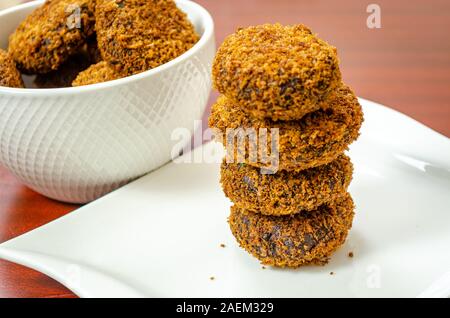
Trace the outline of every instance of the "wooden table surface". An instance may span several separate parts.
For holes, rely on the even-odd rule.
[[[226,35],[233,32],[237,27],[272,22],[287,24],[303,23],[309,26],[322,37],[338,48],[344,80],[362,97],[379,102],[402,112],[429,126],[444,135],[450,137],[450,37],[447,33],[450,29],[450,1],[444,0],[422,1],[395,1],[379,0],[375,2],[381,7],[381,29],[369,29],[366,24],[367,15],[366,8],[372,1],[306,1],[284,0],[196,0],[209,10],[215,21],[217,42],[221,43]],[[0,242],[13,238],[74,210],[77,206],[59,203],[43,197],[21,185],[9,172],[0,166]],[[71,292],[56,282],[42,274],[8,262],[0,261],[0,297],[76,297]],[[214,92],[210,102],[217,96]]]

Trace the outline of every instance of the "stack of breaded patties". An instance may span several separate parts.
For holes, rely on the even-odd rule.
[[[344,152],[358,136],[363,117],[362,110],[352,90],[342,82],[336,49],[315,35],[304,25],[288,26],[268,24],[239,30],[227,38],[219,49],[213,65],[213,78],[216,89],[222,94],[212,108],[209,124],[226,147],[235,147],[236,154],[251,150],[249,141],[242,148],[227,136],[226,131],[232,129],[278,129],[277,145],[279,161],[277,167],[270,166],[274,174],[263,170],[269,168],[267,162],[254,160],[254,156],[244,154],[244,163],[226,159],[221,165],[221,182],[225,193],[233,202],[229,222],[233,234],[243,248],[267,265],[295,267],[307,264],[325,264],[333,251],[343,244],[351,227],[354,214],[354,204],[347,190],[352,177],[352,164]]]

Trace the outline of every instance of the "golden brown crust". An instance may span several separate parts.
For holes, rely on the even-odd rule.
[[[23,72],[29,74],[40,74],[47,73],[53,70],[57,70],[72,54],[76,53],[85,42],[87,37],[93,34],[94,30],[94,12],[95,0],[47,0],[43,6],[38,8],[23,21],[9,39],[9,50],[19,69]],[[78,9],[80,14],[78,19]]]
[[[94,84],[114,80],[122,77],[117,73],[115,69],[106,62],[103,61],[96,64],[92,65],[84,71],[78,74],[78,75],[75,79],[72,84],[74,87]]]
[[[117,67],[121,74],[130,75],[145,71],[165,63],[177,57],[189,49],[199,40],[193,26],[184,13],[178,9],[174,1],[170,0],[97,0],[96,15],[96,28],[99,48],[104,60]]]
[[[226,97],[220,96],[212,108],[208,126],[218,129],[215,133],[219,140],[223,139],[224,145],[227,146],[225,135],[227,128],[254,128],[257,132],[261,128],[279,128],[279,170],[293,170],[298,171],[326,164],[334,160],[358,137],[363,118],[362,110],[356,97],[349,87],[343,85],[331,93],[327,100],[320,104],[321,109],[306,115],[300,120],[294,121],[273,121],[269,119],[260,120],[248,115]],[[268,167],[262,161],[251,162],[248,157],[248,143],[244,149],[240,149],[236,144],[236,149],[245,154],[247,163],[259,167]],[[268,132],[268,151],[272,141]]]
[[[275,174],[261,174],[260,169],[244,164],[222,162],[221,170],[221,182],[226,195],[238,208],[267,215],[289,215],[312,210],[323,204],[334,201],[345,195],[352,178],[353,167],[348,156],[342,155],[335,160],[328,164],[298,172],[281,171]]]
[[[305,25],[284,26],[277,24],[265,24],[238,30],[235,34],[228,36],[218,50],[213,66],[213,76],[214,84],[218,91],[232,100],[253,116],[259,118],[270,118],[274,120],[291,120],[300,119],[306,114],[319,109],[318,103],[340,84],[341,78],[336,48],[315,36]]]
[[[10,55],[5,51],[0,49],[0,86],[18,88],[24,88],[24,84],[21,75],[17,69],[15,64]]]
[[[241,209],[236,206],[232,206],[229,221],[231,230],[241,247],[260,260],[263,264],[281,267],[297,267],[309,264],[325,264],[332,253],[345,242],[348,232],[352,225],[354,213],[354,206],[351,196],[347,195],[335,202],[321,206],[316,210],[291,216],[269,216],[251,212]]]

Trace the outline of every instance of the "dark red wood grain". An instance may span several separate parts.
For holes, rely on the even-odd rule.
[[[196,0],[211,12],[215,21],[217,42],[221,43],[226,35],[233,32],[237,27],[272,22],[279,22],[285,24],[303,23],[309,26],[322,37],[338,48],[344,80],[362,97],[379,102],[402,112],[429,126],[444,135],[450,136],[450,38],[448,34],[450,27],[450,2],[445,0],[421,1],[408,1],[404,0],[390,1],[359,1],[355,0],[347,1],[243,0]],[[9,172],[0,167],[0,242],[4,241],[33,229],[73,210],[76,206],[59,203],[45,198],[22,186]],[[59,284],[42,274],[8,262],[0,261],[0,297],[75,297],[72,293]],[[382,29],[367,29],[366,24],[367,15],[366,8],[368,4],[375,2],[381,6]],[[215,92],[210,101],[215,98]]]

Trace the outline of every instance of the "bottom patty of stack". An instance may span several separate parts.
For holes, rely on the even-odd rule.
[[[229,224],[232,232],[240,246],[260,260],[263,264],[282,267],[297,267],[309,264],[325,264],[333,252],[343,244],[352,225],[354,213],[354,203],[349,193],[333,202],[325,204],[312,211],[303,211],[294,215],[276,216],[264,215],[239,208],[235,205],[231,207],[231,213],[229,219]]]

